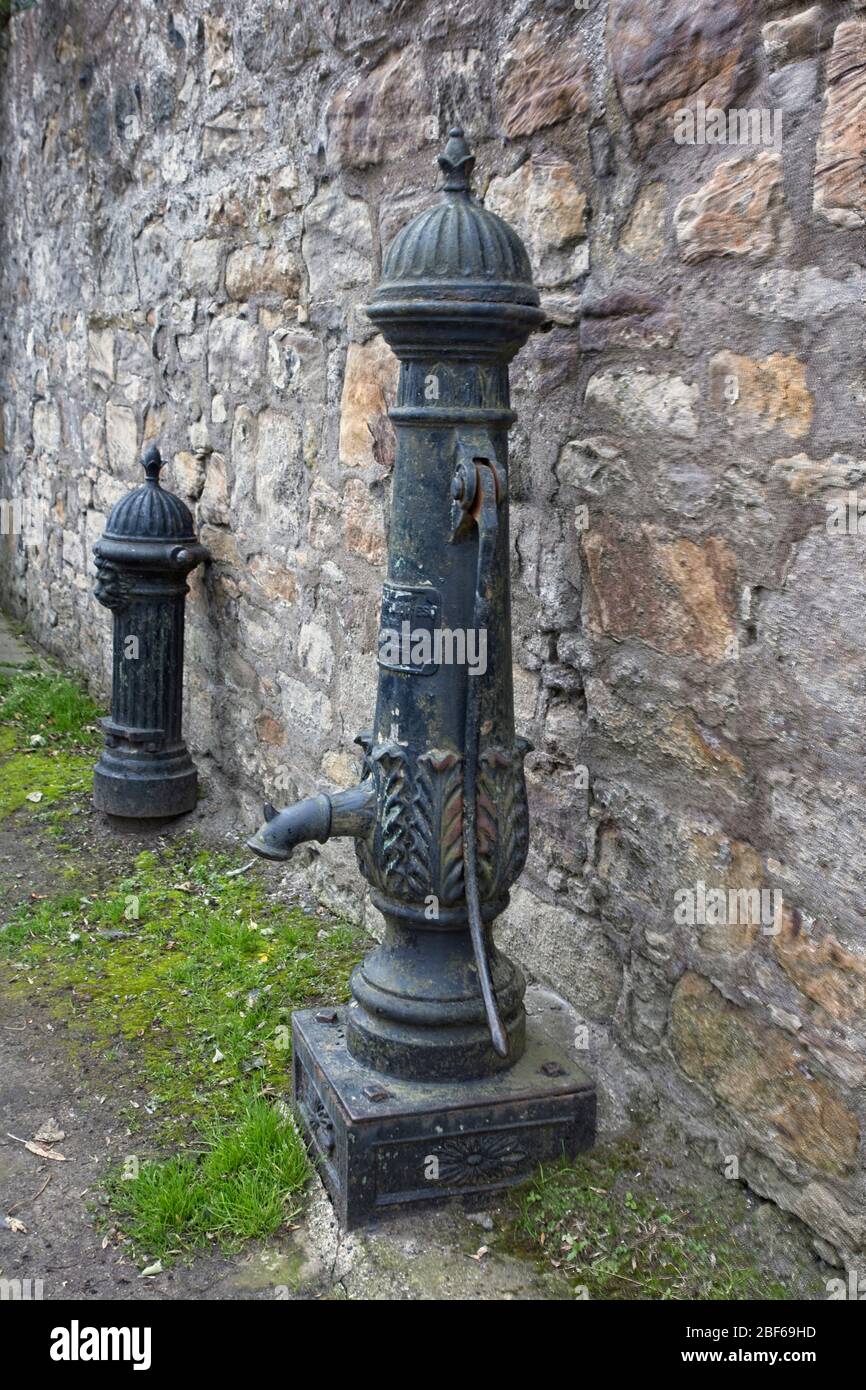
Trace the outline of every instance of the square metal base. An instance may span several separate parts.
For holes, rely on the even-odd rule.
[[[538,1164],[591,1148],[595,1134],[596,1096],[594,1086],[579,1066],[551,1045],[537,1023],[528,1018],[526,1052],[514,1066],[496,1076],[464,1082],[418,1083],[387,1077],[354,1061],[345,1043],[345,1008],[297,1012],[293,1015],[293,1073],[295,1105],[307,1143],[344,1229],[355,1227],[379,1212],[405,1204],[490,1192],[524,1182]]]

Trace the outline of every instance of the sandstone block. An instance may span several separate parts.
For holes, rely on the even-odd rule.
[[[257,295],[279,295],[285,297],[296,297],[300,287],[300,267],[291,252],[271,247],[248,245],[231,253],[226,263],[226,290],[233,300],[242,301]]]
[[[355,79],[338,91],[328,113],[328,161],[332,166],[362,168],[380,163],[383,159],[398,160],[402,154],[413,153],[438,137],[438,115],[433,108],[433,90],[426,74],[425,51],[421,44],[410,44],[387,55],[370,73]]]
[[[57,404],[49,400],[37,400],[34,404],[32,414],[32,427],[34,447],[38,450],[56,451],[60,448],[62,437],[61,415]]]
[[[866,959],[845,948],[831,932],[811,934],[805,929],[801,913],[788,907],[783,914],[779,933],[773,939],[773,949],[779,964],[797,988],[826,1014],[828,1024],[832,1020],[855,1023],[866,1016]]]
[[[664,246],[665,220],[667,203],[667,189],[663,183],[654,183],[643,188],[639,194],[619,242],[619,247],[625,254],[649,263],[656,261],[662,253]]]
[[[839,227],[857,228],[866,225],[866,22],[852,20],[839,25],[835,31],[832,50],[828,61],[824,113],[817,143],[814,185],[814,210]]]
[[[210,88],[214,88],[228,85],[233,74],[233,61],[232,38],[230,26],[224,18],[206,13],[203,18],[205,51],[205,66],[207,83]]]
[[[105,389],[114,379],[115,333],[110,329],[91,330],[88,333],[88,366],[91,377],[95,384]]]
[[[752,159],[736,159],[722,163],[703,187],[682,199],[676,209],[674,219],[675,230],[682,257],[690,265],[712,257],[738,257],[754,263],[766,259],[775,248],[782,205],[782,172],[780,155],[774,152],[762,152]]]
[[[369,281],[372,271],[372,234],[368,208],[362,200],[348,197],[339,190],[326,184],[305,211],[302,245],[303,255],[308,270],[311,300],[327,300]]]
[[[540,129],[563,122],[576,115],[584,115],[589,109],[591,89],[589,68],[579,38],[573,37],[555,42],[543,27],[535,26],[521,33],[503,54],[500,62],[497,85],[497,95],[501,127],[508,138],[527,136]]]
[[[526,161],[510,176],[493,178],[485,199],[485,205],[516,228],[529,249],[535,283],[544,288],[567,283],[586,271],[588,264],[588,247],[575,245],[586,236],[586,196],[578,187],[573,166],[565,161],[532,159]]]
[[[655,374],[638,369],[598,372],[588,382],[585,400],[586,406],[595,408],[612,417],[619,426],[638,433],[645,429],[667,433],[677,438],[692,439],[697,435],[697,419],[694,408],[699,389],[676,376]]]
[[[222,243],[212,237],[184,243],[181,259],[183,283],[190,289],[214,294],[219,286]]]
[[[207,163],[226,159],[241,152],[248,152],[260,147],[265,142],[265,107],[257,106],[236,108],[232,105],[214,116],[204,127],[202,139],[202,158]]]
[[[327,682],[331,677],[334,665],[334,647],[327,629],[316,623],[308,622],[302,625],[298,642],[298,657],[301,665],[317,678]]]
[[[393,429],[387,417],[387,410],[395,401],[400,364],[381,336],[377,335],[364,345],[349,343],[341,403],[339,452],[341,465],[351,468],[365,468],[382,461],[382,450],[376,447],[382,435],[393,436]],[[393,459],[394,443],[392,437],[390,447],[384,452]]]
[[[608,12],[607,41],[611,64],[624,108],[631,119],[641,147],[672,139],[674,114],[681,108],[694,109],[699,99],[709,106],[727,108],[748,78],[751,60],[750,23],[752,16],[752,0],[717,0],[697,7],[689,0],[611,0]]]
[[[128,407],[109,402],[106,407],[105,421],[107,450],[109,466],[115,475],[132,480],[135,476],[135,472],[138,461],[138,425],[135,412]]]
[[[671,1042],[675,1057],[687,1075],[705,1086],[747,1124],[757,1143],[777,1146],[814,1170],[842,1177],[850,1172],[856,1160],[859,1138],[858,1120],[839,1093],[825,1081],[811,1074],[807,1053],[787,1035],[728,1002],[709,981],[689,971],[680,980],[671,1004]]]
[[[386,542],[383,512],[380,504],[374,500],[367,486],[360,479],[354,478],[348,481],[343,493],[343,540],[348,550],[376,565],[383,564],[386,556]]]
[[[635,637],[666,653],[679,656],[694,655],[712,663],[726,660],[730,639],[736,632],[736,558],[724,540],[714,538],[698,543],[682,538],[672,538],[645,524],[632,530],[611,523],[606,529],[594,528],[584,536],[583,546],[589,574],[590,627],[597,632],[621,640]]]
[[[824,35],[825,15],[821,5],[815,5],[792,16],[772,21],[763,26],[761,33],[764,47],[769,57],[776,62],[784,63],[816,53],[825,43]]]
[[[223,385],[241,389],[257,375],[259,369],[260,335],[256,327],[244,318],[226,314],[214,319],[209,329],[208,346],[208,374],[212,385]]]
[[[709,396],[714,409],[725,412],[729,425],[744,432],[765,432],[779,427],[792,439],[807,435],[811,425],[813,412],[813,397],[806,383],[806,366],[793,356],[775,353],[762,360],[756,360],[724,350],[712,357],[709,367]]]

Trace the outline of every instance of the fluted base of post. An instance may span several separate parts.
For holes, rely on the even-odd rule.
[[[131,819],[175,817],[191,811],[197,803],[198,778],[196,769],[184,744],[156,752],[118,743],[104,749],[94,771],[93,802],[98,810],[114,816]]]

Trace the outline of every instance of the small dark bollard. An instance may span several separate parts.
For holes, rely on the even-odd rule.
[[[401,362],[397,405],[389,412],[397,433],[388,570],[381,605],[378,703],[372,727],[358,737],[364,756],[361,784],[337,795],[317,795],[279,812],[266,808],[267,821],[248,843],[260,855],[280,860],[305,841],[354,836],[360,869],[387,924],[383,941],[354,972],[350,1006],[294,1013],[294,1090],[299,1117],[342,1224],[352,1226],[396,1204],[485,1192],[524,1180],[538,1163],[588,1147],[594,1136],[595,1091],[584,1071],[525,1015],[522,972],[494,944],[493,927],[526,860],[530,831],[523,765],[529,746],[514,730],[508,519],[509,362],[544,317],[525,248],[513,229],[472,199],[469,184],[474,158],[456,128],[439,160],[445,176],[440,203],[422,213],[400,232],[384,258],[383,279],[367,311]]]
[[[113,506],[104,535],[94,548],[97,571],[95,598],[113,612],[113,667],[111,716],[102,722],[106,742],[94,774],[94,805],[101,811],[124,818],[156,818],[177,816],[194,808],[197,795],[197,772],[181,735],[183,679],[184,615],[188,573],[210,555],[197,540],[191,513],[180,499],[160,487],[159,476],[163,463],[158,449],[152,446],[143,461],[147,481]]]

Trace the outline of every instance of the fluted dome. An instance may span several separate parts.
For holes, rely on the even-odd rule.
[[[125,540],[129,539],[195,541],[193,517],[188,507],[175,495],[162,489],[159,482],[159,475],[163,462],[158,449],[153,447],[148,452],[143,461],[147,481],[115,504],[109,516],[104,537],[111,540]]]
[[[376,296],[400,286],[417,293],[418,285],[438,281],[438,288],[463,289],[466,283],[482,282],[488,287],[497,281],[503,297],[520,302],[538,303],[538,295],[531,283],[531,271],[526,250],[516,232],[499,217],[467,198],[455,197],[420,214],[394,239],[384,259],[382,284]]]
[[[442,202],[422,212],[398,233],[384,257],[382,281],[369,307],[375,311],[377,305],[394,299],[481,300],[534,306],[539,304],[527,252],[517,232],[499,217],[476,202],[469,193],[469,177],[475,161],[459,129],[454,128],[438,161],[445,174]]]

